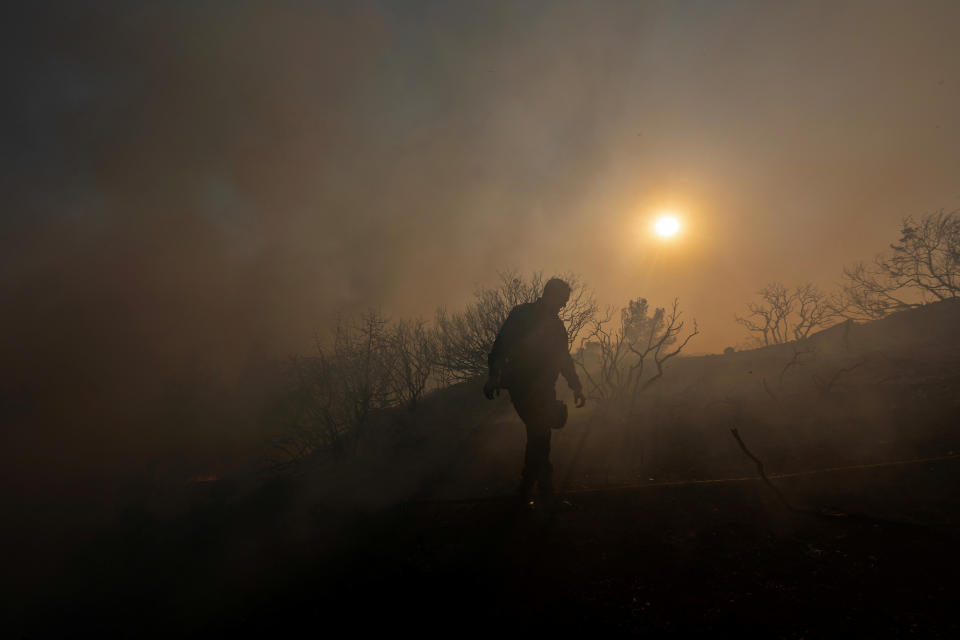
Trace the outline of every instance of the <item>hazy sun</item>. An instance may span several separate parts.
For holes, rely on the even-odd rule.
[[[657,219],[654,226],[657,234],[665,238],[671,237],[677,234],[680,228],[680,224],[678,219],[671,215],[663,215]]]

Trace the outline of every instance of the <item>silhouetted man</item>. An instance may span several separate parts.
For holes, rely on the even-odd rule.
[[[500,330],[488,358],[489,377],[484,387],[485,396],[491,400],[501,387],[509,390],[512,403],[526,427],[527,440],[520,496],[527,502],[533,498],[534,485],[538,486],[540,500],[550,505],[553,500],[552,467],[549,460],[551,428],[561,428],[567,419],[566,405],[557,400],[555,389],[558,374],[562,373],[573,393],[577,408],[584,406],[586,400],[569,351],[567,331],[557,314],[570,298],[570,286],[562,280],[554,278],[545,283],[542,297],[535,302],[518,305],[510,313]]]

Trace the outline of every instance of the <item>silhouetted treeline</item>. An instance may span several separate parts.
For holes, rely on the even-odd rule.
[[[771,345],[806,339],[811,333],[845,320],[871,320],[885,317],[894,312],[919,307],[929,302],[960,298],[960,211],[945,213],[941,211],[916,218],[909,216],[901,222],[899,240],[890,244],[888,249],[876,255],[871,263],[858,262],[844,268],[840,285],[835,292],[825,292],[811,283],[801,284],[791,289],[779,282],[770,283],[758,291],[760,302],[747,304],[747,314],[734,318],[750,332],[750,345]]]
[[[356,318],[340,319],[330,341],[316,343],[315,353],[292,358],[287,368],[287,390],[272,404],[267,416],[269,438],[280,454],[280,466],[323,454],[339,457],[357,452],[374,417],[387,415],[400,428],[415,422],[423,397],[433,391],[486,375],[487,358],[500,327],[514,306],[536,300],[542,293],[544,278],[539,271],[524,279],[514,271],[500,272],[497,285],[477,287],[472,302],[456,313],[440,307],[432,323],[421,319],[390,320],[379,311],[370,311]],[[663,375],[665,362],[678,355],[698,332],[696,327],[685,333],[677,300],[670,309],[652,308],[640,297],[618,311],[609,308],[601,315],[593,292],[575,273],[559,275],[572,286],[571,298],[559,314],[568,332],[569,345],[584,376],[589,396],[607,402],[633,397]]]

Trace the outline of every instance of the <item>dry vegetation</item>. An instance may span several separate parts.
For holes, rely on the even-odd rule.
[[[554,436],[552,455],[558,486],[578,508],[555,516],[520,512],[502,498],[516,486],[523,446],[521,426],[506,398],[488,403],[479,391],[489,345],[511,305],[534,298],[542,278],[502,274],[498,286],[478,289],[473,305],[458,313],[439,312],[435,321],[389,319],[376,312],[341,322],[331,341],[288,363],[263,422],[280,457],[270,473],[196,477],[186,485],[151,487],[97,535],[68,549],[47,549],[61,554],[60,569],[6,599],[31,631],[61,632],[66,621],[115,634],[149,619],[156,629],[214,633],[271,629],[340,611],[370,626],[410,622],[425,600],[437,605],[430,621],[450,625],[476,614],[476,602],[487,603],[484,618],[494,628],[515,624],[616,632],[742,631],[744,618],[775,636],[786,618],[797,636],[823,632],[952,635],[958,630],[946,603],[955,599],[959,565],[951,552],[960,523],[957,517],[960,395],[960,308],[955,289],[956,243],[940,237],[957,227],[954,213],[908,225],[873,281],[851,276],[844,291],[829,296],[811,287],[767,287],[743,324],[766,344],[761,349],[687,358],[682,352],[699,331],[685,323],[679,305],[654,309],[642,297],[600,315],[588,288],[574,278],[576,295],[564,318],[572,337],[584,340],[576,358],[594,400]],[[752,479],[757,468],[753,455],[783,499]],[[866,311],[884,317],[868,323],[840,320]],[[911,256],[927,256],[910,272]],[[371,606],[385,615],[370,619]]]
[[[869,319],[881,318],[895,311],[918,307],[927,302],[955,299],[960,295],[960,212],[941,212],[924,216],[918,221],[911,217],[906,218],[901,225],[899,241],[890,245],[888,250],[877,255],[871,264],[857,263],[845,269],[843,292],[846,310],[850,317]]]
[[[545,281],[539,271],[524,279],[516,271],[506,271],[494,286],[478,286],[472,303],[458,313],[439,308],[433,321],[390,319],[372,311],[359,318],[340,322],[329,345],[318,343],[315,355],[294,358],[287,371],[288,393],[276,401],[267,422],[280,467],[309,460],[356,454],[370,426],[387,422],[402,431],[418,420],[419,408],[428,394],[485,376],[487,356],[501,324],[514,306],[537,299]],[[785,379],[818,356],[808,340],[819,331],[860,318],[881,318],[899,310],[917,308],[927,301],[955,299],[960,291],[960,218],[956,212],[903,220],[900,240],[876,258],[870,269],[861,264],[845,269],[843,286],[831,294],[808,282],[791,288],[773,281],[758,292],[760,301],[747,304],[747,313],[735,319],[748,330],[748,344],[755,346],[788,345],[789,355],[777,370],[760,377],[762,389],[770,398],[777,398]],[[677,300],[668,308],[652,308],[644,297],[631,300],[624,308],[600,310],[590,287],[574,274],[561,274],[573,286],[571,299],[561,312],[588,394],[601,403],[613,421],[634,420],[638,398],[660,380],[699,332],[695,320],[688,329]],[[817,373],[818,386],[830,392],[840,381],[835,374]]]

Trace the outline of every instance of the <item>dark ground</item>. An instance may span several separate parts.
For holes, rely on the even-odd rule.
[[[960,552],[960,342],[960,304],[932,306],[864,326],[831,329],[810,340],[813,351],[794,367],[795,344],[681,361],[632,419],[589,406],[556,435],[552,457],[558,481],[575,508],[553,514],[525,509],[504,497],[515,482],[522,453],[521,429],[506,400],[483,401],[478,382],[437,393],[400,440],[389,430],[354,459],[266,477],[221,476],[150,486],[97,526],[70,529],[70,519],[89,511],[83,502],[65,503],[29,521],[9,517],[4,527],[4,569],[0,613],[6,637],[52,637],[96,633],[111,636],[263,636],[303,628],[314,635],[412,632],[427,636],[514,632],[665,635],[689,632],[762,637],[960,637]],[[797,510],[791,512],[756,476],[756,470],[729,433],[737,425],[751,451],[763,459],[775,485]]]
[[[114,635],[271,633],[300,626],[318,634],[333,630],[398,632],[402,629],[446,635],[486,630],[626,634],[718,632],[794,638],[838,635],[956,637],[960,623],[955,611],[960,591],[960,556],[957,552],[960,460],[952,458],[932,462],[835,472],[774,480],[796,503],[849,513],[847,517],[826,518],[788,512],[759,481],[619,488],[569,495],[575,508],[552,515],[523,509],[503,500],[403,504],[371,514],[314,508],[307,521],[291,522],[282,515],[296,492],[292,484],[275,483],[237,504],[211,486],[201,487],[193,514],[164,524],[131,510],[119,530],[89,543],[73,557],[68,577],[6,602],[18,605],[23,635],[52,635],[94,629]]]

